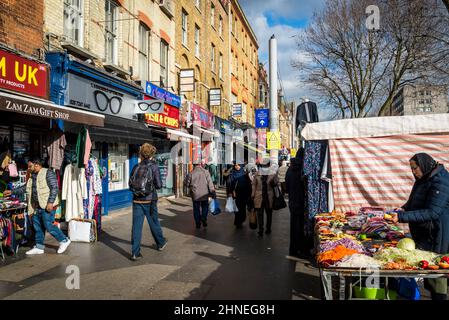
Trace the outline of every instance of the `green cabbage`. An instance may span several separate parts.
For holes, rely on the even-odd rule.
[[[406,250],[410,250],[412,251],[416,249],[415,242],[410,238],[404,238],[399,241],[397,245],[397,248]]]

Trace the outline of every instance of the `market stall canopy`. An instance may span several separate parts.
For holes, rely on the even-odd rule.
[[[373,137],[379,137],[401,135],[440,133],[449,133],[449,114],[435,114],[407,116],[378,117],[354,119],[347,119],[306,124],[305,128],[301,131],[301,135],[307,140],[322,140],[343,139]]]
[[[0,91],[0,111],[6,111],[18,113],[24,115],[36,116],[56,120],[61,120],[69,122],[102,127],[104,126],[104,115],[97,114],[87,111],[75,109],[74,108],[57,105],[49,101],[12,94]]]

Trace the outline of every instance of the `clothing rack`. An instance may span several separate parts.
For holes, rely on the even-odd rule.
[[[0,218],[6,219],[10,220],[11,225],[12,223],[12,228],[14,228],[14,224],[12,219],[10,218],[14,215],[20,214],[25,212],[27,207],[28,206],[19,206],[19,207],[0,209]],[[20,244],[20,242],[15,243],[16,239],[14,237],[13,242],[16,245],[12,248],[14,255],[18,255],[17,254]],[[2,261],[6,260],[3,248],[3,243],[4,238],[2,238],[0,243],[0,252],[2,257]],[[16,236],[15,231],[14,232],[13,236],[15,237]]]

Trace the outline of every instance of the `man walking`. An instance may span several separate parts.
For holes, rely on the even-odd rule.
[[[202,223],[203,227],[207,227],[208,203],[208,199],[211,195],[215,200],[216,196],[215,189],[209,172],[204,168],[205,163],[204,160],[199,164],[194,164],[194,170],[186,176],[185,183],[186,187],[190,190],[190,194],[193,202],[193,210],[195,223],[197,229],[200,229]]]
[[[156,153],[156,148],[148,143],[144,143],[139,150],[141,162],[133,168],[129,182],[130,189],[133,193],[133,209],[132,232],[132,255],[130,260],[135,261],[141,258],[140,248],[144,218],[146,217],[158,251],[162,251],[167,244],[167,240],[164,236],[158,218],[158,209],[157,205],[158,199],[156,189],[161,189],[162,186],[159,169],[153,158]]]
[[[65,252],[71,242],[69,238],[64,235],[60,229],[53,224],[55,219],[55,213],[56,209],[59,204],[58,189],[58,184],[56,174],[51,170],[43,167],[43,161],[39,158],[34,158],[31,162],[30,169],[31,173],[31,177],[28,181],[26,187],[26,191],[28,203],[28,213],[33,216],[33,225],[36,233],[35,238],[36,244],[34,248],[26,252],[27,255],[35,255],[44,253],[45,246],[44,242],[45,238],[45,232],[48,231],[60,244],[57,253],[61,254]]]

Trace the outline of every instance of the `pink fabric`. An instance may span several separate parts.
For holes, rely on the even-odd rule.
[[[88,164],[88,161],[90,157],[92,145],[92,143],[90,139],[89,132],[87,129],[86,134],[86,145],[84,159],[84,164],[87,168]]]

